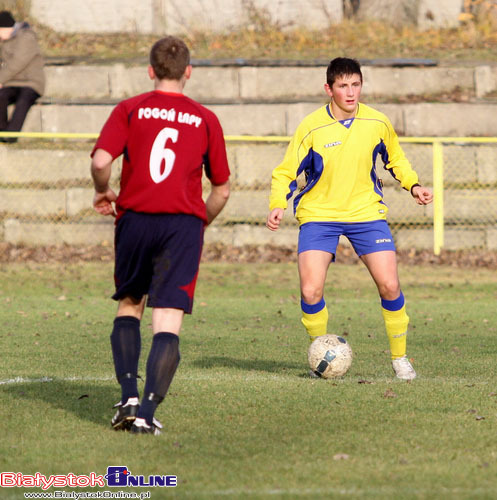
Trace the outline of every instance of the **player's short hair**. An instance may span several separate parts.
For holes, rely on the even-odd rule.
[[[337,57],[330,62],[328,66],[326,75],[327,77],[327,84],[331,87],[338,77],[347,76],[358,74],[362,84],[363,78],[360,63],[354,59],[341,57]]]
[[[190,53],[188,48],[182,40],[173,36],[167,36],[155,42],[150,52],[150,64],[154,70],[156,77],[160,80],[166,79],[169,80],[180,80],[190,62]]]

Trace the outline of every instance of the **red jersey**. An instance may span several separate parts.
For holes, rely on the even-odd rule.
[[[127,210],[145,213],[178,213],[194,215],[206,221],[206,210],[202,195],[202,166],[212,184],[219,185],[228,181],[230,174],[222,128],[215,114],[200,104],[184,95],[155,90],[120,102],[114,109],[103,127],[92,153],[99,149],[107,151],[114,159],[123,154],[120,190],[116,204],[117,219]]]

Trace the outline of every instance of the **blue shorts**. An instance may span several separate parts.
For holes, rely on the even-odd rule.
[[[181,214],[147,214],[128,211],[117,222],[115,237],[115,281],[116,291],[112,298],[118,300],[128,296],[139,299],[148,294],[147,307],[183,309],[188,314],[192,312],[193,300],[203,243],[204,222],[196,216]]]
[[[358,256],[371,253],[388,250],[396,251],[396,249],[390,229],[386,220],[377,220],[377,221],[353,223],[319,222],[309,222],[300,226],[298,245],[298,253],[310,250],[320,250],[331,253],[335,257],[340,235],[344,235],[348,238]]]

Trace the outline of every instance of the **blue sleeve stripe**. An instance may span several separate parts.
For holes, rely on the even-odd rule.
[[[374,190],[381,198],[383,198],[383,194],[380,182],[379,181],[376,172],[376,171],[375,165],[374,162],[370,173],[370,177],[372,181]]]
[[[373,153],[373,166],[377,165],[376,164],[376,158],[379,153],[384,165],[384,169],[388,171],[393,178],[397,181],[399,181],[394,172],[392,168],[387,168],[387,166],[390,162],[388,151],[382,139],[381,142],[374,148]]]
[[[306,178],[306,185],[294,199],[294,214],[296,213],[298,205],[303,195],[312,189],[320,179],[324,169],[323,158],[319,153],[314,152],[312,148],[311,148],[306,156],[301,163],[297,175],[300,175],[304,170]]]
[[[309,155],[312,151],[312,147],[306,156],[300,163],[296,173],[295,180],[291,181],[288,187],[288,191],[286,195],[286,200],[289,201],[298,187],[297,177],[303,172],[306,167]],[[301,143],[299,147],[300,148],[305,138],[304,138]],[[296,205],[294,205],[294,214],[296,209]]]
[[[286,196],[286,200],[288,201],[293,195],[294,191],[297,189],[298,185],[296,180],[293,180],[289,185],[289,190]]]
[[[323,309],[324,309],[326,305],[324,298],[324,297],[316,304],[310,305],[306,303],[301,299],[301,308],[304,313],[309,314],[314,314],[319,312]]]
[[[384,143],[382,139],[379,144],[374,148],[372,155],[372,168],[370,173],[370,177],[373,183],[373,187],[375,192],[381,197],[380,203],[386,206],[385,202],[383,200],[383,192],[381,183],[378,178],[376,170],[376,160],[378,155],[380,155],[383,162],[385,168],[389,161],[388,152]],[[391,171],[389,172],[393,175]]]
[[[393,300],[387,300],[382,298],[381,300],[381,304],[384,309],[390,311],[396,311],[400,310],[404,306],[405,302],[404,296],[401,290],[400,295],[397,299]]]

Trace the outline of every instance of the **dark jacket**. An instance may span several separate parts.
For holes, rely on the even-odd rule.
[[[0,82],[3,87],[30,87],[42,96],[45,88],[44,60],[35,34],[30,27],[29,24],[25,23],[16,23],[11,37],[7,40],[1,43],[1,53]]]

